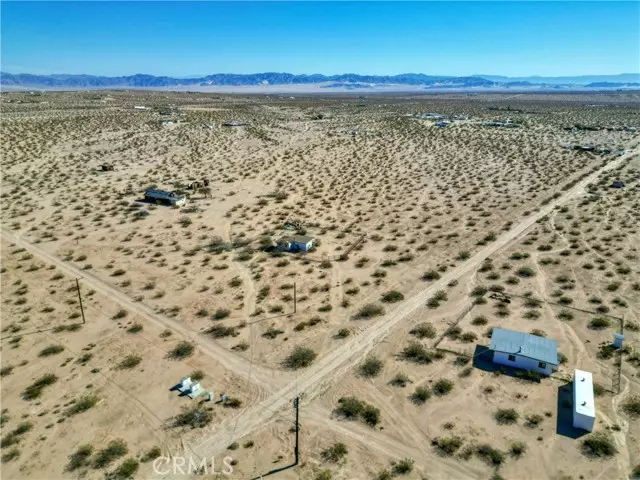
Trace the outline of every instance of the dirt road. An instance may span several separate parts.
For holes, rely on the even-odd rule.
[[[248,361],[241,357],[216,344],[213,340],[190,329],[178,321],[155,313],[151,308],[143,304],[136,302],[124,293],[115,289],[89,272],[81,270],[23,239],[18,235],[3,228],[2,235],[9,241],[25,249],[37,257],[56,266],[68,274],[82,279],[82,284],[88,286],[114,300],[128,310],[151,322],[179,333],[186,339],[195,343],[203,353],[210,356],[226,369],[233,372],[254,384],[260,389],[269,392],[273,392],[282,380],[277,377],[280,372],[253,365]]]

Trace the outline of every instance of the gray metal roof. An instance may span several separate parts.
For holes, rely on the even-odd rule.
[[[291,235],[287,236],[283,236],[279,241],[301,243],[306,244],[315,239],[312,237],[301,235]]]
[[[515,354],[555,365],[559,365],[556,341],[526,333],[499,328],[494,328],[491,336],[490,347],[492,350],[511,354]]]

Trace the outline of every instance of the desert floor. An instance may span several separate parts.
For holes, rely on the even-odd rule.
[[[639,94],[632,92],[597,94],[494,94],[281,96],[125,91],[1,93],[2,123],[1,243],[2,317],[2,474],[8,478],[167,478],[199,473],[219,478],[252,478],[283,467],[274,477],[287,479],[484,478],[628,478],[640,462],[640,232]],[[537,380],[496,368],[481,354],[496,326],[556,339],[563,363],[551,377]],[[593,372],[597,395],[595,434],[572,430],[570,381],[575,367]],[[187,205],[177,208],[141,202],[146,187],[185,192]],[[274,248],[275,240],[294,233],[315,237],[318,245],[308,253],[287,253]],[[190,374],[215,400],[191,399],[170,388]],[[162,457],[192,460],[191,472],[154,467]],[[296,396],[300,407],[300,463],[292,465]],[[621,351],[608,346],[623,323],[625,340]],[[345,401],[367,412],[346,419]],[[448,127],[437,127],[431,111],[450,120]],[[588,449],[594,439],[605,445],[596,455]],[[189,189],[188,184],[208,180],[208,187]],[[595,151],[578,151],[574,146],[593,146]],[[625,188],[610,188],[619,179]]]

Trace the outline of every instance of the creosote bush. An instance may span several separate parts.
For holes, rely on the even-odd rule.
[[[308,348],[304,347],[298,346],[287,358],[284,363],[287,368],[293,369],[297,369],[307,367],[313,362],[317,355],[314,351]]]

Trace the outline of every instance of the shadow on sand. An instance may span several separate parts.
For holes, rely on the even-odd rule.
[[[576,439],[588,434],[589,432],[581,429],[573,428],[573,383],[570,382],[558,387],[557,394],[557,417],[556,434],[564,436],[569,438]]]

